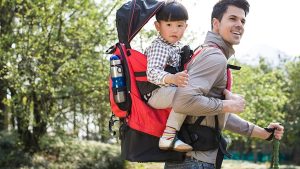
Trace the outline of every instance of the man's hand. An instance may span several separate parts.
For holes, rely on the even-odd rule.
[[[281,140],[282,137],[284,132],[284,128],[281,124],[280,126],[280,123],[270,123],[267,128],[275,128],[274,135],[275,138],[279,140]]]
[[[240,95],[232,93],[229,91],[225,89],[223,92],[224,95],[226,100],[223,100],[223,112],[226,113],[230,112],[231,113],[236,113],[236,114],[240,113],[244,111],[246,102],[244,98]]]
[[[239,100],[244,99],[244,97],[238,94],[233,93],[226,89],[223,91],[223,95],[224,94],[226,100]]]
[[[222,112],[225,113],[234,113],[238,114],[244,111],[245,109],[245,101],[244,99],[241,99],[237,100],[222,100],[223,104],[223,108]]]
[[[173,77],[174,77],[174,81],[173,84],[177,85],[179,87],[185,87],[188,83],[188,77],[187,70],[184,70],[184,71],[176,73]]]

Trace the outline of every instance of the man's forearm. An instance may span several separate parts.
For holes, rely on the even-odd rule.
[[[265,130],[265,129],[258,126],[254,126],[253,133],[252,131],[251,137],[254,137],[262,139],[266,139],[272,134],[268,132]]]
[[[173,108],[176,113],[179,113],[194,116],[208,116],[217,115],[222,113],[222,101],[219,99],[213,98],[209,98],[204,96],[198,95],[194,95],[194,96],[187,94],[181,95],[180,97],[176,97],[176,93],[173,100]]]
[[[225,127],[225,129],[233,132],[236,133],[246,136],[250,137],[252,134],[255,126],[254,124],[247,121],[238,116],[238,115],[230,113],[227,120]]]

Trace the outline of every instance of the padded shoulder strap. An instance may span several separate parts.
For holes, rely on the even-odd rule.
[[[195,56],[199,56],[199,55],[203,50],[204,49],[208,48],[209,47],[214,47],[220,49],[219,46],[215,45],[212,45],[204,44],[200,46],[199,46],[195,49],[194,53],[190,60],[184,64],[184,68],[185,70],[187,69],[187,65],[191,62],[197,57]]]

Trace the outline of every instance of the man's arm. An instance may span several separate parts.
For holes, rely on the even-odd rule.
[[[268,132],[265,129],[258,126],[255,126],[251,135],[251,137],[254,137],[262,139],[266,139],[272,134]],[[270,123],[268,127],[267,128],[275,129],[274,131],[274,135],[276,139],[280,140],[282,138],[284,131],[284,127],[278,123]]]
[[[230,113],[229,115],[224,129],[231,131],[238,134],[250,137],[254,137],[262,139],[266,139],[272,134],[268,132],[263,128],[245,120],[238,116],[238,115]],[[278,123],[269,123],[271,124],[267,127],[270,128],[274,128],[276,129],[274,133],[275,138],[279,139],[279,141],[282,137],[284,132],[284,127],[282,126]]]
[[[254,124],[247,121],[238,116],[238,115],[230,113],[226,122],[224,130],[228,130],[238,134],[250,137],[253,132],[255,125]]]
[[[227,61],[221,52],[212,52],[208,55],[198,56],[195,61],[189,64],[188,69],[189,79],[187,87],[178,87],[173,100],[173,108],[175,112],[194,116],[209,115],[209,116],[229,112],[238,113],[243,111],[245,103],[244,99],[230,100],[221,100],[221,93],[217,96],[220,98],[211,97],[207,97],[207,95],[212,88],[218,83],[224,79],[226,69],[227,65]]]

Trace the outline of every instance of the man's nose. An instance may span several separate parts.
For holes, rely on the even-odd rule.
[[[244,26],[243,22],[239,20],[236,22],[236,26],[243,28]]]

